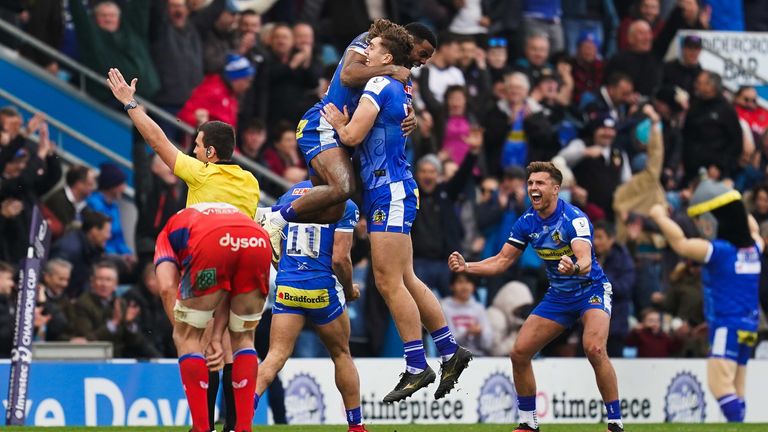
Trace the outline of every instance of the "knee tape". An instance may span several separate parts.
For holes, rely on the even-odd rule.
[[[199,329],[205,329],[212,318],[214,314],[214,310],[204,311],[193,309],[183,306],[178,300],[174,307],[174,317],[176,321],[183,322]]]
[[[262,312],[254,314],[244,315],[238,315],[230,311],[228,327],[230,331],[238,333],[242,332],[246,332],[255,330],[262,316]]]

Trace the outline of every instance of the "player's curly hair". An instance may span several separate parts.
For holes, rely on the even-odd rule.
[[[551,162],[537,161],[533,161],[526,167],[527,174],[526,178],[529,178],[532,173],[545,172],[549,174],[555,184],[560,185],[562,184],[563,175],[559,169]]]
[[[367,37],[366,38],[367,42],[370,43],[370,41],[376,37],[381,36],[383,33],[392,28],[399,27],[399,25],[387,19],[379,18],[374,21],[369,28]]]
[[[382,44],[393,57],[393,63],[402,66],[410,66],[411,63],[409,59],[414,46],[414,40],[412,35],[403,27],[398,25],[398,26],[388,28],[382,33],[378,35],[381,39]]]

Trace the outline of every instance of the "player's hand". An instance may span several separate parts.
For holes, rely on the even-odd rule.
[[[343,107],[343,113],[339,111],[337,107],[332,103],[328,103],[322,108],[321,112],[321,116],[333,126],[337,130],[344,127],[349,121],[350,117],[346,106]]]
[[[566,255],[562,255],[560,261],[558,265],[558,270],[561,274],[568,275],[573,275],[574,269],[574,264],[570,257]]]
[[[407,116],[401,123],[401,128],[403,132],[403,136],[407,136],[411,134],[417,127],[418,123],[415,114],[415,112],[412,106],[408,105],[407,112]]]
[[[115,98],[124,105],[125,105],[132,101],[136,92],[137,78],[133,78],[129,86],[118,69],[114,68],[111,68],[108,73],[107,83]]]
[[[466,271],[466,262],[463,256],[458,252],[454,251],[449,257],[448,262],[449,269],[453,272],[462,273]]]
[[[393,78],[397,80],[403,84],[407,84],[411,74],[411,70],[403,66],[395,65],[394,69],[390,75]]]
[[[665,207],[663,205],[659,204],[655,204],[650,210],[649,212],[649,216],[656,222],[657,222],[665,217],[667,217],[667,211]]]
[[[345,291],[345,297],[347,302],[352,302],[358,299],[361,296],[359,284],[353,283],[350,291]]]
[[[205,350],[206,360],[206,366],[210,369],[208,370],[217,371],[223,368],[225,359],[223,346],[221,340],[213,338],[209,343]]]

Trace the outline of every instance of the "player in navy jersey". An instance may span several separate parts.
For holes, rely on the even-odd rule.
[[[269,351],[259,368],[256,392],[256,402],[281,370],[293,351],[296,340],[308,319],[313,325],[327,349],[335,365],[337,387],[342,395],[350,432],[364,432],[360,399],[359,376],[349,351],[350,321],[345,309],[347,301],[353,301],[360,296],[359,288],[352,282],[352,263],[350,254],[354,228],[359,220],[359,210],[352,200],[347,200],[343,217],[334,224],[313,224],[291,223],[284,228],[286,237],[283,241],[284,256],[280,260],[277,276],[270,336]],[[279,199],[277,205],[289,204],[302,196],[312,188],[311,182],[305,181],[295,185]]]
[[[761,270],[761,256],[764,245],[759,233],[757,222],[747,214],[739,192],[731,189],[723,184],[706,179],[697,186],[687,212],[694,220],[702,233],[715,233],[712,224],[716,220],[716,234],[713,239],[686,238],[680,227],[668,217],[666,209],[659,205],[652,207],[649,214],[657,224],[673,249],[680,256],[703,263],[702,274],[705,314],[709,329],[710,351],[707,366],[708,385],[713,395],[717,400],[724,415],[729,422],[743,422],[746,414],[745,393],[746,365],[756,343],[759,318],[759,281]]]
[[[595,372],[597,383],[607,411],[609,432],[623,431],[616,375],[606,351],[611,309],[611,285],[596,260],[592,244],[593,231],[591,222],[581,210],[558,198],[563,174],[550,162],[531,162],[527,168],[528,195],[533,205],[514,223],[509,239],[498,254],[479,262],[466,262],[461,254],[453,251],[448,263],[451,271],[480,276],[491,276],[501,274],[514,264],[529,244],[545,262],[550,286],[544,298],[525,321],[511,352],[514,382],[518,398],[519,413],[521,422],[515,431],[539,431],[536,416],[536,386],[531,361],[533,356],[580,318],[584,326],[583,339],[584,350]]]
[[[433,54],[436,44],[435,35],[421,23],[412,23],[404,26],[416,41],[408,59],[403,65],[372,65],[367,62],[365,51],[369,41],[383,31],[392,27],[403,28],[385,19],[377,19],[368,31],[355,38],[346,50],[332,78],[325,96],[306,113],[299,122],[296,133],[298,144],[309,167],[310,175],[314,187],[299,199],[267,215],[259,215],[258,219],[269,233],[276,260],[280,254],[279,249],[281,241],[280,233],[287,222],[333,223],[343,215],[345,202],[354,193],[354,173],[348,148],[340,144],[336,133],[320,114],[321,108],[330,102],[339,108],[347,107],[348,112],[354,113],[364,86],[372,77],[388,75],[403,83],[409,81],[410,67],[424,65]],[[403,133],[408,134],[417,127],[413,110],[409,108],[409,113],[400,125]]]
[[[405,398],[434,381],[436,375],[427,364],[421,339],[421,322],[430,331],[443,360],[441,368],[441,380],[434,397],[439,399],[449,392],[473,356],[469,351],[458,346],[449,330],[439,302],[430,289],[417,278],[413,270],[412,246],[410,232],[418,206],[418,189],[405,156],[405,139],[399,127],[401,121],[406,116],[411,102],[411,85],[404,85],[388,76],[373,77],[366,85],[357,108],[351,119],[345,106],[343,115],[332,102],[325,105],[322,112],[323,117],[337,132],[342,143],[352,146],[360,146],[362,168],[364,211],[370,236],[373,269],[377,287],[385,300],[404,344],[406,370],[395,389],[383,398],[385,402],[394,402]],[[372,39],[366,52],[370,66],[407,63],[412,43],[410,35],[403,29],[394,27]]]

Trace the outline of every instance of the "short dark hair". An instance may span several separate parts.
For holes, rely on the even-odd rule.
[[[226,123],[219,121],[210,121],[198,127],[198,132],[203,132],[203,144],[206,148],[210,147],[214,148],[219,159],[224,160],[228,160],[232,158],[235,146],[235,132],[232,126]]]
[[[81,214],[82,220],[82,231],[86,233],[95,228],[99,229],[103,228],[106,223],[112,222],[111,217],[103,213],[102,213],[88,209],[84,209]]]
[[[261,16],[253,10],[251,9],[247,9],[240,12],[241,20],[243,17],[250,16]]]
[[[405,29],[412,35],[416,43],[420,43],[421,41],[425,40],[430,43],[432,47],[436,48],[438,44],[438,40],[434,32],[430,28],[423,24],[418,22],[412,22],[406,25],[405,24]]]
[[[111,260],[107,259],[103,259],[93,264],[91,276],[95,275],[95,274],[98,269],[105,268],[113,270],[119,278],[119,269],[115,262]]]
[[[259,118],[252,118],[252,119],[246,122],[243,128],[243,131],[251,130],[256,131],[262,131],[266,130],[266,125],[264,121]]]
[[[15,273],[15,267],[10,264],[4,261],[0,261],[0,273]]]
[[[295,127],[287,121],[282,121],[277,124],[273,130],[273,140],[278,141],[282,138],[283,134],[284,134],[290,131],[295,131]]]
[[[750,85],[743,85],[739,87],[735,94],[736,97],[741,96],[742,93],[748,90],[755,90],[755,87]]]
[[[527,166],[526,171],[526,180],[530,178],[531,174],[539,172],[544,172],[548,173],[553,180],[557,185],[561,185],[562,183],[563,176],[561,172],[552,162],[546,161],[533,161]]]
[[[74,165],[69,168],[66,174],[65,178],[65,182],[67,186],[71,187],[75,184],[81,181],[85,181],[91,171],[89,167],[82,165]]]
[[[448,95],[452,93],[457,92],[464,94],[465,97],[468,97],[468,92],[465,86],[461,85],[451,85],[446,88],[446,89],[444,93],[444,100],[447,100]],[[447,103],[446,106],[447,108]]]
[[[721,75],[715,72],[708,70],[702,70],[699,74],[706,74],[709,81],[715,88],[715,89],[718,94],[722,93],[723,89],[723,81]]]
[[[459,41],[456,35],[447,31],[441,31],[439,38],[439,42],[437,47],[438,49],[445,46],[455,43],[459,44],[458,43]]]
[[[452,285],[457,281],[462,278],[463,278],[472,283],[476,288],[477,284],[477,280],[475,278],[468,274],[464,273],[453,273],[452,271],[450,278],[450,284]]]
[[[614,224],[604,220],[599,220],[593,223],[593,231],[601,230],[605,232],[610,238],[615,238],[616,234],[616,230]]]
[[[616,72],[609,75],[605,81],[605,85],[608,87],[613,87],[617,85],[622,81],[626,81],[633,84],[632,78],[628,74],[621,72]]]

